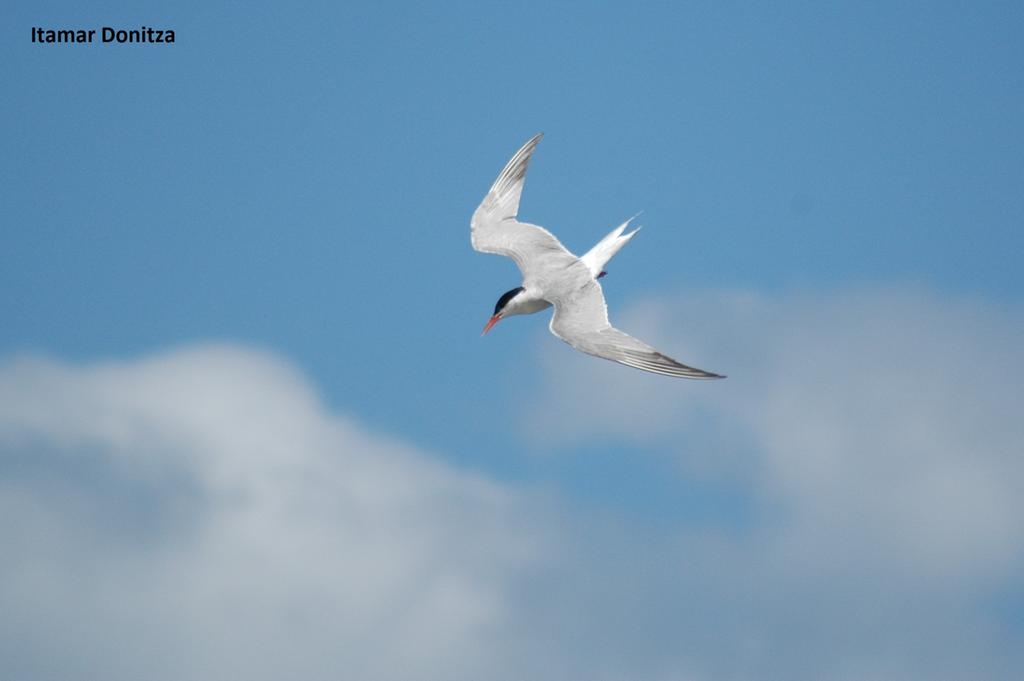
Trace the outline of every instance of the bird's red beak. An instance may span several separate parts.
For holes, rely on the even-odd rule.
[[[481,336],[487,334],[496,323],[501,319],[501,315],[495,313],[489,320],[486,324],[482,331]]]

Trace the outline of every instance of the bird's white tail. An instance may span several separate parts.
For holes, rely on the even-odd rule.
[[[588,267],[595,278],[600,276],[606,263],[624,246],[631,240],[640,229],[640,226],[627,234],[622,234],[629,225],[639,214],[630,218],[613,230],[585,254],[580,258]]]

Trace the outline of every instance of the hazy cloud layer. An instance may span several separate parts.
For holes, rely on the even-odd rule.
[[[916,289],[877,289],[821,295],[760,296],[718,293],[648,301],[623,314],[620,324],[683,360],[731,376],[719,383],[672,382],[576,356],[549,345],[543,354],[547,378],[544,396],[527,415],[528,432],[543,446],[577,445],[611,439],[674,457],[681,478],[730,488],[751,507],[737,543],[742,575],[735,584],[752,588],[751,636],[768,655],[754,678],[777,677],[768,663],[787,659],[792,669],[778,676],[858,678],[980,678],[1020,673],[1021,597],[1024,581],[1024,422],[1020,387],[1024,382],[1024,317],[1019,309],[939,298]],[[729,588],[728,563],[716,588]],[[995,614],[1017,611],[1015,623]]]
[[[325,413],[304,379],[278,359],[242,347],[204,347],[133,362],[74,367],[40,360],[11,361],[0,370],[0,441],[2,465],[0,539],[5,549],[0,582],[0,665],[4,678],[127,678],[479,678],[496,659],[495,638],[508,621],[508,586],[522,565],[532,562],[545,533],[529,523],[525,505],[492,483],[448,469],[406,445],[367,433],[343,417]]]
[[[135,360],[75,366],[40,358],[9,358],[0,368],[0,677],[23,679],[338,679],[1012,679],[1021,672],[1024,518],[1020,393],[1024,319],[1019,311],[937,299],[920,291],[882,291],[768,298],[721,294],[653,301],[634,307],[621,324],[683,359],[731,375],[724,383],[681,382],[642,374],[545,345],[545,380],[536,411],[523,415],[536,447],[556,448],[595,441],[617,441],[630,456],[671,456],[680,482],[729,488],[746,509],[739,523],[682,522],[667,529],[578,509],[556,499],[458,471],[429,453],[365,429],[322,406],[308,380],[279,358],[243,347],[203,346]]]

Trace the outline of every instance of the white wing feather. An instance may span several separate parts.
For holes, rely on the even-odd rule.
[[[557,238],[543,227],[517,221],[519,204],[528,165],[533,152],[542,137],[543,132],[532,138],[518,150],[499,175],[490,190],[474,213],[471,222],[471,242],[474,249],[481,252],[499,254],[509,257],[516,263],[523,275],[524,285],[528,286],[554,271],[572,264],[577,258],[562,245]]]
[[[676,377],[703,379],[725,378],[724,376],[685,365],[665,355],[643,342],[611,326],[607,313],[607,308],[600,284],[591,277],[578,277],[581,286],[570,294],[552,301],[555,311],[550,324],[550,329],[553,334],[579,351],[649,372]]]

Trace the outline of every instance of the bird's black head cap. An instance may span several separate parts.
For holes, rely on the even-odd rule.
[[[499,299],[495,305],[494,314],[496,315],[500,313],[508,303],[514,297],[524,290],[524,287],[518,287],[504,293]]]

